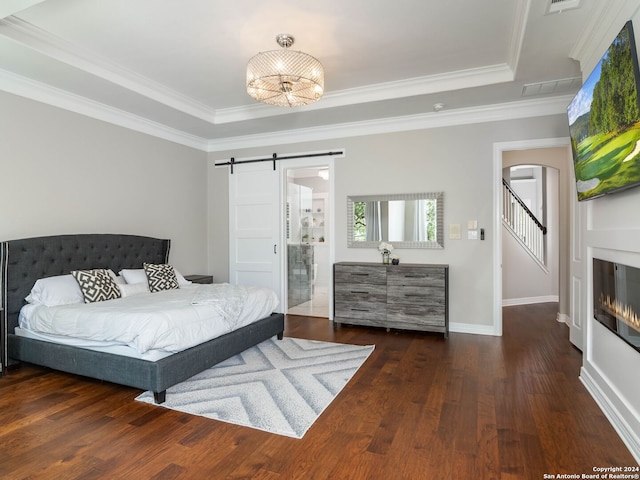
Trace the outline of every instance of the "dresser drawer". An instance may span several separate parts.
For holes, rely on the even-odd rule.
[[[363,283],[359,284],[353,283],[337,283],[335,287],[334,294],[336,302],[374,302],[385,303],[387,299],[386,285],[372,284],[367,284]]]
[[[387,288],[387,303],[392,304],[428,305],[445,305],[445,291],[444,286],[440,285],[436,286],[411,286],[389,285]]]
[[[440,327],[445,328],[445,306],[444,305],[388,305],[387,314],[387,318],[390,326],[398,328],[413,328],[421,330],[433,327]]]
[[[387,269],[382,265],[378,266],[362,265],[342,265],[336,264],[334,270],[334,283],[344,283],[357,284],[364,283],[369,284],[386,285],[387,281]]]
[[[448,266],[435,264],[414,264],[392,265],[374,263],[342,262],[334,265],[334,325],[342,323],[355,325],[424,331],[441,332],[448,338]]]
[[[444,270],[440,268],[416,267],[401,267],[399,268],[389,268],[387,275],[388,276],[387,280],[389,285],[438,286],[444,286],[445,274]]]
[[[375,302],[341,302],[336,300],[335,303],[334,316],[337,321],[349,323],[350,319],[363,320],[375,325],[382,324],[387,320],[387,308],[385,303]]]

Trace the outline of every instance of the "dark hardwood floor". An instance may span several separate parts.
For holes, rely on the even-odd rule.
[[[0,380],[0,479],[352,479],[543,479],[545,474],[593,474],[593,467],[638,465],[578,378],[582,354],[569,344],[567,327],[556,322],[556,303],[504,309],[503,338],[452,333],[447,341],[441,335],[349,327],[332,328],[328,320],[288,316],[286,336],[377,346],[371,357],[300,441],[135,402],[138,390],[25,365]]]

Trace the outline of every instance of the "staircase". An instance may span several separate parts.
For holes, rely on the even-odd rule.
[[[504,178],[503,180],[502,199],[503,206],[502,217],[503,224],[507,229],[541,268],[546,271],[546,247],[545,236],[547,232],[547,228],[539,222],[535,216],[518,196],[511,188]]]

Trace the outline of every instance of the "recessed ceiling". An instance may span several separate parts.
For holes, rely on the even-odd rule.
[[[565,80],[581,77],[578,64],[568,56],[592,13],[591,0],[582,0],[578,8],[547,16],[548,0],[436,1],[326,0],[322,2],[293,0],[244,0],[240,2],[189,0],[174,2],[115,0],[13,0],[0,7],[0,89],[143,131],[211,149],[231,141],[301,130],[308,132],[340,125],[427,114],[434,115],[487,105],[555,98],[564,103],[580,86]],[[295,47],[321,60],[325,70],[325,96],[317,103],[303,107],[287,108],[258,104],[244,91],[246,61],[259,51],[274,49],[276,34],[289,33],[296,37]],[[532,87],[561,81],[564,88]],[[447,106],[442,112],[433,112],[436,102]]]

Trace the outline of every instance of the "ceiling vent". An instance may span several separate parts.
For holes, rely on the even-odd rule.
[[[522,92],[522,97],[537,95],[554,94],[559,94],[565,92],[572,93],[578,90],[582,84],[582,80],[581,77],[572,77],[574,78],[569,78],[528,84],[524,85]]]
[[[579,7],[581,0],[547,0],[545,11],[545,15],[559,13],[565,10],[574,9]]]

